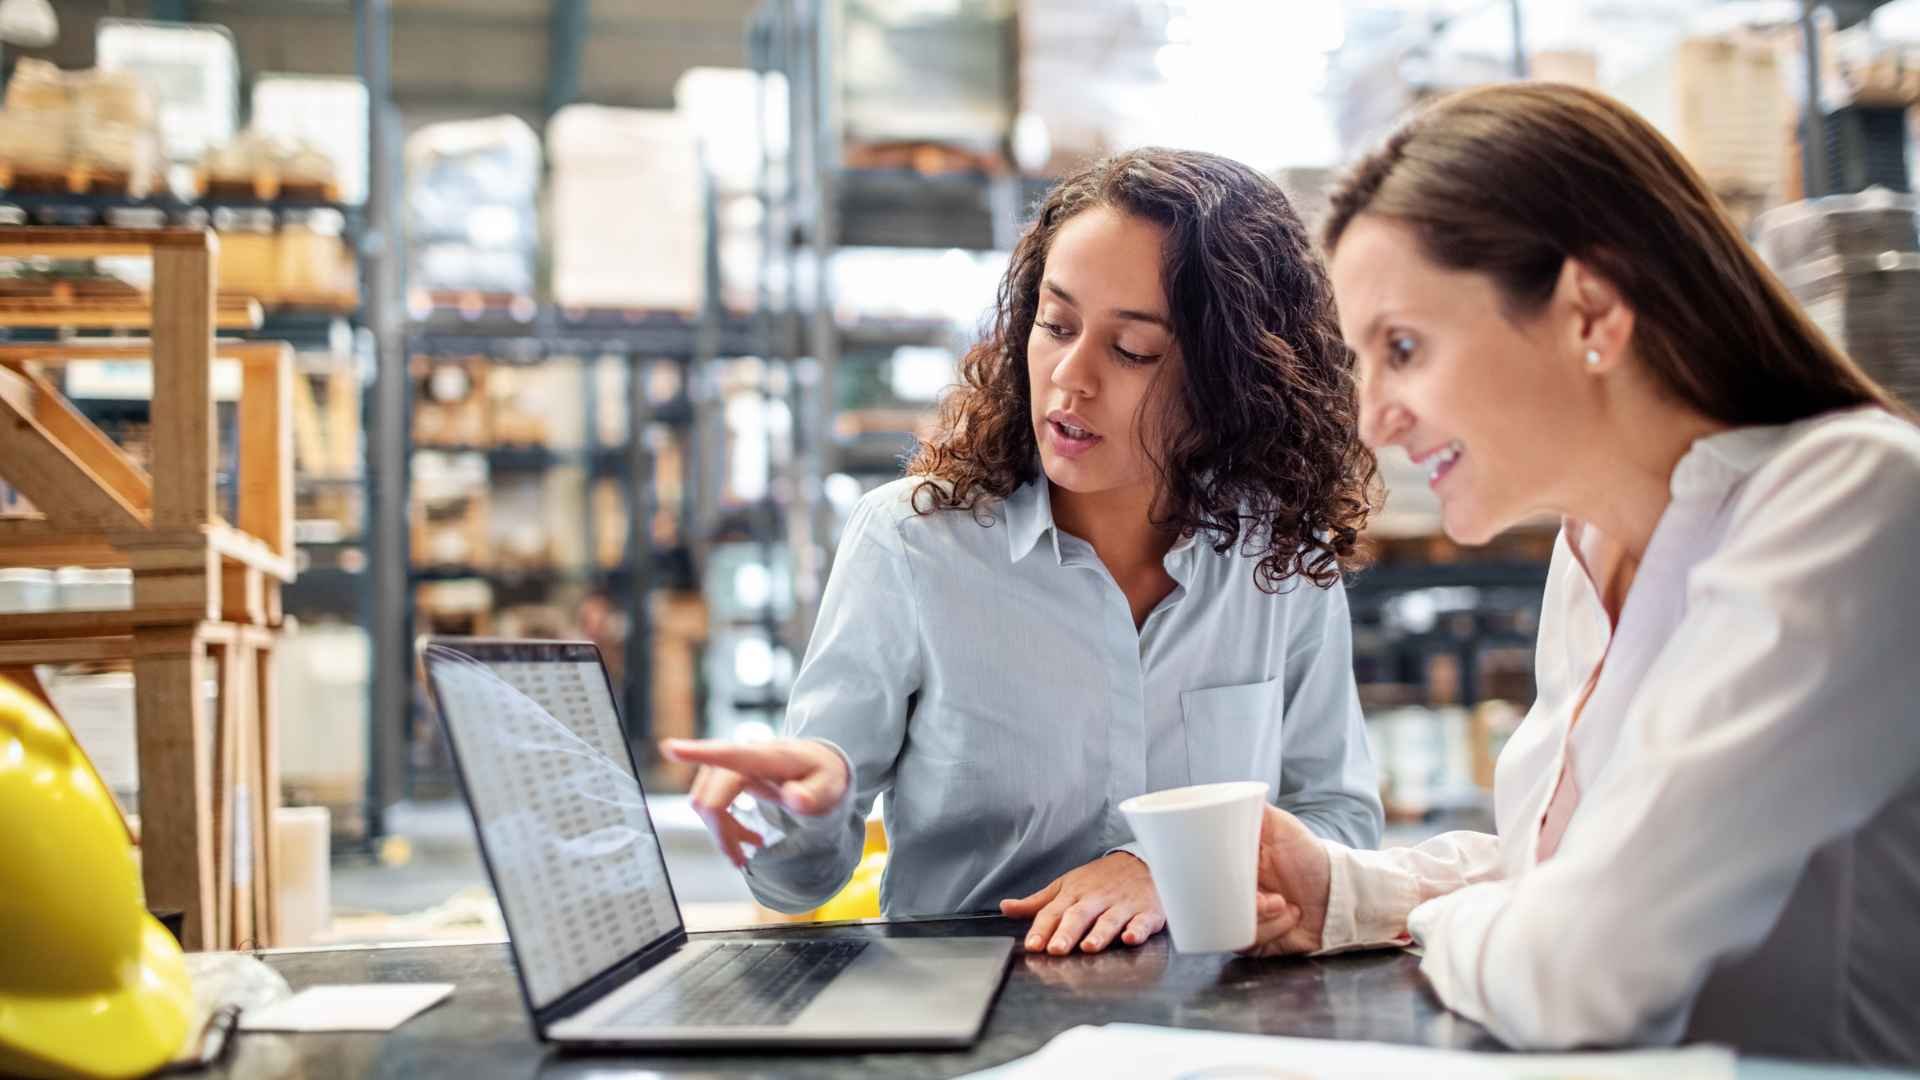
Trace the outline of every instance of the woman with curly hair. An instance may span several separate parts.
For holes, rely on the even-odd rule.
[[[1377,842],[1382,815],[1354,683],[1342,571],[1353,562],[1374,462],[1359,440],[1348,354],[1339,338],[1329,283],[1298,217],[1274,182],[1235,162],[1202,153],[1143,150],[1110,158],[1055,186],[1013,253],[989,333],[962,359],[961,380],[904,478],[871,492],[851,515],[787,712],[787,739],[755,746],[670,742],[668,755],[702,765],[692,800],[761,901],[784,911],[814,908],[844,885],[861,855],[864,817],[883,793],[892,851],[880,894],[889,916],[998,910],[1034,921],[1025,947],[1061,954],[1143,942],[1165,924],[1153,884],[1117,806],[1136,794],[1193,783],[1253,779],[1317,835],[1368,848]],[[757,796],[757,831],[730,810],[742,791]]]

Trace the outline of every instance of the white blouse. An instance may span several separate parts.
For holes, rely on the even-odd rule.
[[[1554,549],[1537,646],[1537,700],[1499,759],[1494,788],[1497,834],[1451,833],[1410,848],[1363,852],[1332,842],[1327,950],[1416,940],[1426,949],[1421,968],[1443,1002],[1519,1048],[1710,1039],[1758,1053],[1920,1063],[1920,428],[1875,409],[1855,409],[1785,426],[1737,429],[1696,441],[1672,473],[1671,494],[1613,630],[1584,561],[1603,541],[1570,521]],[[1550,857],[1542,857],[1541,828],[1563,765],[1579,798]],[[1581,693],[1604,656],[1591,696],[1572,724]]]

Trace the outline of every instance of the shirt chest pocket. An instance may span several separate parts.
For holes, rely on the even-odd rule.
[[[1280,774],[1283,688],[1278,678],[1263,682],[1184,691],[1181,698],[1190,783],[1197,784],[1253,779],[1276,782]]]

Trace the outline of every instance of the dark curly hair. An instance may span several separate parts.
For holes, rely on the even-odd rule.
[[[1206,153],[1150,148],[1109,157],[1060,182],[1049,192],[1013,252],[990,323],[960,363],[961,382],[942,401],[935,430],[907,464],[909,474],[925,478],[912,495],[918,512],[961,509],[982,513],[985,500],[1004,498],[1041,473],[1030,402],[1028,351],[1047,254],[1062,224],[1084,211],[1104,205],[1165,229],[1162,279],[1181,356],[1176,386],[1156,386],[1157,423],[1139,428],[1164,433],[1159,444],[1145,447],[1159,485],[1154,524],[1203,538],[1222,555],[1238,544],[1256,563],[1255,583],[1270,593],[1295,576],[1327,588],[1360,564],[1359,535],[1369,513],[1375,458],[1359,439],[1351,355],[1338,330],[1330,283],[1305,228],[1278,184],[1242,164]]]

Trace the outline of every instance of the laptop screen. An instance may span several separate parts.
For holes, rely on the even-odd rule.
[[[442,642],[429,643],[423,656],[443,721],[447,725],[492,877],[534,1008],[544,1007],[628,957],[680,931],[681,923],[661,850],[633,766],[604,667],[591,644],[544,642]]]

